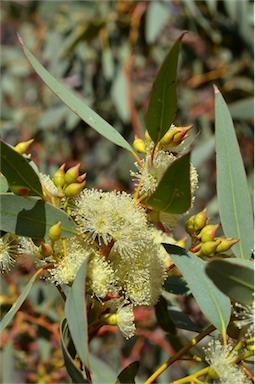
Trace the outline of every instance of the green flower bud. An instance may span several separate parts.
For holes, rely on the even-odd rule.
[[[83,183],[73,183],[67,186],[64,191],[64,195],[69,198],[78,196],[86,184],[86,181],[81,182]]]
[[[49,236],[50,240],[54,242],[60,239],[61,235],[61,221],[59,221],[59,222],[51,227],[49,231]]]
[[[72,183],[78,182],[77,181],[78,176],[79,178],[80,164],[79,162],[78,164],[73,167],[72,167],[69,169],[67,171],[64,178],[65,179],[65,183],[68,185]]]
[[[204,255],[208,256],[214,253],[217,247],[220,243],[222,241],[218,240],[212,240],[204,243],[203,242],[199,252],[198,256]]]
[[[207,225],[204,227],[202,229],[198,236],[202,243],[206,243],[207,242],[215,239],[216,235],[216,233],[220,225],[221,224],[217,224],[215,225]]]
[[[186,232],[190,235],[194,234],[196,231],[194,227],[194,223],[195,215],[192,216],[187,220],[185,224],[185,228]]]
[[[188,237],[186,236],[184,237],[175,243],[175,245],[180,247],[186,249],[186,248]]]
[[[219,252],[225,252],[230,249],[233,245],[239,242],[239,240],[237,239],[229,238],[223,239],[225,238],[218,238],[219,241],[220,239],[220,243],[217,247],[216,250],[217,254]]]
[[[142,139],[138,138],[135,138],[134,142],[133,140],[133,146],[135,150],[139,153],[146,153],[146,148],[145,143]]]
[[[114,314],[106,314],[102,315],[101,320],[102,318],[103,323],[106,324],[113,326],[115,326],[119,323],[117,321],[118,317],[117,314],[113,313]]]
[[[149,143],[152,142],[152,140],[147,130],[145,132],[145,140],[147,144],[151,144]]]
[[[32,143],[33,143],[34,139],[32,139],[30,140],[25,142],[21,142],[19,143],[14,147],[15,151],[21,154],[27,153],[26,152],[27,150]]]
[[[171,130],[170,130],[161,138],[160,143],[163,148],[170,147],[168,146],[172,143],[175,132],[175,129]]]
[[[204,210],[195,215],[194,222],[194,227],[195,231],[201,230],[206,224],[207,220],[206,216],[207,210],[207,208],[204,209]]]
[[[65,183],[65,174],[64,170],[65,166],[65,163],[61,165],[61,167],[57,170],[53,176],[53,181],[55,185],[58,189],[61,189]]]

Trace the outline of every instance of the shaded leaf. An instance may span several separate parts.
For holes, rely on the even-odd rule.
[[[190,319],[183,311],[176,307],[172,306],[168,306],[168,312],[170,317],[177,328],[182,329],[183,329],[195,332],[200,332],[203,330],[200,328],[190,320]]]
[[[65,212],[36,197],[32,197],[26,198],[9,193],[0,195],[1,230],[7,232],[13,233],[22,236],[30,237],[36,239],[42,239],[48,236],[48,232],[51,226],[55,224],[60,220],[62,224],[62,232],[61,234],[62,238],[70,237],[78,234],[75,223],[72,220]]]
[[[89,369],[89,360],[88,337],[88,331],[87,316],[85,298],[85,280],[87,264],[87,260],[86,259],[79,269],[72,286],[68,294],[67,299],[65,305],[65,313],[68,324],[75,347],[78,353],[79,357],[84,365]]]
[[[66,88],[51,75],[38,61],[35,57],[30,51],[23,43],[21,39],[20,40],[21,44],[24,52],[28,60],[40,77],[51,90],[54,93],[65,103],[68,108],[69,108],[84,121],[94,129],[100,134],[117,145],[126,149],[129,151],[133,152],[132,148],[127,141],[123,138],[121,134],[95,112],[90,108],[78,97],[68,89]]]
[[[191,202],[190,177],[190,155],[189,153],[174,161],[168,168],[164,174],[158,185],[156,190],[148,199],[146,203],[156,210],[176,214],[184,213],[190,208]]]
[[[172,260],[183,275],[187,282],[193,295],[197,302],[201,310],[211,323],[223,334],[226,330],[230,319],[231,309],[230,299],[218,289],[208,277],[205,272],[205,263],[201,259],[190,252],[186,251],[182,248],[167,244],[164,245]]]
[[[26,159],[22,155],[17,152],[11,147],[2,141],[1,141],[0,145],[1,165],[0,171],[3,173],[7,180],[10,187],[12,188],[18,187],[27,189],[30,196],[32,195],[43,196],[40,180],[37,174]]]
[[[164,287],[163,285],[164,290],[170,293],[177,295],[190,296],[191,294],[191,292],[187,284],[187,283],[183,277],[184,276],[176,276],[172,275],[174,276],[167,276],[166,280],[164,282]]]
[[[118,375],[117,382],[116,380],[115,384],[135,384],[135,377],[137,374],[139,367],[140,363],[138,361],[134,361],[121,371],[122,372]]]
[[[34,274],[16,301],[15,301],[10,309],[1,321],[0,324],[0,332],[2,332],[7,325],[8,325],[19,309],[27,297],[32,286],[37,277],[43,270],[43,268],[41,268]]]
[[[206,273],[217,287],[234,301],[246,305],[251,305],[254,299],[253,295],[254,291],[254,265],[253,261],[240,259],[234,259],[215,259],[210,261],[206,266]]]
[[[253,222],[252,207],[246,177],[246,175],[231,116],[224,100],[219,90],[215,86],[216,110],[216,158],[217,180],[217,191],[220,217],[225,236],[240,239],[240,242],[234,245],[232,249],[235,254],[238,258],[250,258],[250,253],[253,246]]]
[[[175,43],[165,58],[161,66],[158,74],[153,84],[153,86],[146,116],[146,128],[150,136],[154,143],[158,143],[160,140],[169,129],[175,118],[177,107],[176,82],[176,76],[178,59],[181,40],[184,34],[183,33]]]
[[[155,306],[155,312],[157,320],[160,326],[164,331],[172,334],[176,334],[176,328],[174,323],[169,315],[168,308],[168,304],[166,299],[162,296],[160,296],[159,300]]]
[[[66,319],[65,318],[61,321],[60,328],[60,336],[61,346],[65,364],[66,369],[73,382],[78,384],[81,383],[89,383],[91,382],[86,379],[85,379],[82,372],[77,366],[74,359],[75,359],[76,351],[71,338],[70,333]]]

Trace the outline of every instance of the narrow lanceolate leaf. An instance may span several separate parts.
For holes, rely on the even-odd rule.
[[[121,372],[118,376],[117,380],[115,384],[135,384],[135,377],[137,374],[139,367],[139,362],[137,361],[135,361],[133,362],[121,371]]]
[[[85,379],[82,372],[78,367],[75,360],[76,352],[73,342],[71,338],[70,333],[66,319],[64,318],[61,323],[60,326],[60,336],[61,346],[65,364],[66,369],[73,383],[81,384],[82,383],[90,383],[92,382],[86,379]]]
[[[75,223],[72,220],[65,212],[36,197],[30,197],[26,198],[9,193],[0,194],[0,213],[1,217],[0,226],[0,230],[22,236],[30,237],[36,239],[40,239],[47,238],[50,227],[60,221],[62,230],[61,235],[62,238],[67,238],[78,234]]]
[[[217,260],[217,259],[210,261],[206,266],[206,273],[212,280],[217,287],[234,301],[245,305],[249,305],[253,303],[254,297],[253,298],[254,290],[254,262],[249,260],[241,259],[231,259],[222,260],[222,259]]]
[[[91,109],[78,97],[72,92],[66,88],[51,75],[38,61],[28,48],[24,45],[22,40],[20,39],[21,44],[24,52],[28,60],[37,73],[40,77],[51,90],[54,93],[65,103],[68,108],[69,108],[78,116],[100,134],[117,145],[126,149],[133,152],[133,149],[128,142],[124,139],[120,133],[107,122]]]
[[[156,210],[176,214],[184,213],[190,208],[191,202],[190,177],[190,155],[189,153],[174,161],[169,167],[164,174],[158,185],[156,190],[149,198],[146,203]]]
[[[181,41],[184,34],[182,34],[168,53],[164,61],[154,82],[151,94],[148,108],[146,116],[146,128],[150,136],[154,143],[158,143],[160,140],[168,130],[173,122],[174,121],[177,109],[176,82],[176,76],[179,52]]]
[[[27,191],[27,195],[43,196],[42,188],[39,177],[35,171],[30,165],[28,161],[22,155],[17,152],[10,146],[2,141],[0,143],[0,149],[1,163],[0,170],[3,174],[7,180],[10,188],[13,192],[18,194],[22,194],[22,190]]]
[[[250,258],[253,245],[253,220],[251,200],[248,189],[245,171],[233,124],[232,119],[226,104],[219,90],[215,86],[216,110],[216,154],[217,176],[217,192],[219,205],[219,209],[222,226],[226,237],[240,238],[240,242],[234,245],[232,249],[237,258]]]
[[[230,299],[216,287],[208,277],[205,271],[205,262],[193,254],[179,247],[167,244],[163,244],[170,255],[171,259],[183,275],[188,284],[191,291],[201,310],[207,318],[222,334],[225,333],[227,327],[230,319],[231,307]]]
[[[37,277],[42,271],[43,269],[41,268],[35,273],[26,286],[23,290],[21,294],[4,317],[1,321],[0,324],[0,334],[4,329],[7,325],[8,325],[15,315],[27,297],[33,284]]]
[[[85,298],[85,278],[86,274],[87,260],[82,264],[77,274],[73,284],[68,294],[65,306],[65,313],[68,324],[73,341],[76,349],[81,360],[85,367],[89,368],[89,361],[88,338],[88,333],[87,316]]]

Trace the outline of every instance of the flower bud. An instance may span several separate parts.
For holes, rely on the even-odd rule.
[[[223,239],[225,238],[218,238],[219,241],[220,239],[220,243],[217,247],[216,250],[217,254],[219,252],[225,252],[230,249],[233,245],[239,242],[239,240],[237,239],[229,238]]]
[[[117,318],[118,320],[118,318],[117,314],[113,313],[114,314],[106,314],[102,315],[102,317],[101,318],[104,323],[104,324],[113,325],[111,326],[116,326],[118,323]]]
[[[72,183],[78,182],[77,181],[78,176],[79,177],[80,166],[81,164],[79,162],[78,164],[74,166],[67,170],[67,171],[64,178],[65,178],[65,183],[68,185]]]
[[[49,245],[51,244],[43,243],[39,246],[39,252],[42,256],[47,257],[53,254],[53,251],[51,246]]]
[[[203,228],[202,229],[198,236],[202,243],[206,243],[207,242],[215,239],[216,235],[216,233],[220,225],[221,224],[217,224],[215,225],[207,225]]]
[[[194,227],[195,231],[201,230],[206,224],[207,218],[206,219],[207,208],[204,209],[204,210],[195,215],[194,222]]]
[[[174,134],[172,142],[170,143],[170,147],[172,147],[180,145],[184,139],[185,139],[190,136],[186,133],[191,129],[192,129],[193,125],[189,125],[191,126],[183,127],[176,127],[174,130]]]
[[[81,182],[83,183],[73,183],[67,186],[65,190],[64,191],[64,195],[69,198],[78,196],[86,184],[86,181]]]
[[[204,243],[203,242],[198,255],[204,255],[208,256],[214,253],[217,247],[220,243],[222,241],[218,240],[211,240],[213,241],[208,241]]]
[[[170,130],[161,138],[160,143],[162,147],[167,147],[172,143],[173,137],[175,133],[175,128],[171,130]]]
[[[142,139],[138,138],[135,138],[134,142],[133,140],[133,146],[135,150],[139,153],[146,153],[146,148],[145,143]]]
[[[10,190],[16,195],[23,196],[25,198],[26,198],[30,195],[29,194],[30,189],[29,188],[18,185],[9,185]]]
[[[53,181],[55,185],[58,189],[62,188],[65,182],[65,174],[64,170],[65,166],[65,162],[64,164],[62,164],[60,168],[57,170],[53,176]]]
[[[61,221],[59,221],[59,222],[51,227],[49,231],[49,236],[50,240],[54,242],[60,239],[62,230],[61,229]]]
[[[187,220],[185,224],[185,228],[186,232],[190,235],[194,234],[196,231],[194,227],[194,223],[195,215],[192,216]]]
[[[145,140],[148,145],[151,141],[152,143],[152,140],[147,130],[145,132]]]
[[[186,236],[184,237],[175,243],[175,245],[180,247],[186,249],[186,248],[188,237]]]
[[[87,173],[85,173],[83,174],[79,176],[78,175],[77,182],[80,183],[81,183],[85,180]]]
[[[26,152],[27,150],[32,143],[33,143],[34,139],[32,139],[30,140],[25,142],[21,142],[19,143],[14,147],[15,151],[21,154],[27,153]]]

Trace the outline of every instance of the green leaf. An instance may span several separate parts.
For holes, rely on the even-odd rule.
[[[131,152],[134,152],[132,148],[128,142],[123,138],[121,134],[95,112],[91,109],[78,97],[68,89],[66,88],[51,75],[38,61],[28,48],[24,45],[22,40],[20,39],[21,44],[24,52],[28,60],[37,73],[40,77],[56,96],[60,98],[66,105],[69,108],[85,122],[98,132],[100,134],[117,145],[126,149]]]
[[[170,317],[177,328],[181,329],[190,330],[188,331],[199,332],[199,333],[203,330],[200,328],[190,320],[190,319],[182,310],[177,307],[172,306],[168,306],[168,312]]]
[[[40,180],[37,174],[26,159],[7,144],[2,141],[0,143],[1,165],[0,171],[3,173],[6,178],[11,189],[23,188],[27,189],[30,196],[32,195],[43,196]]]
[[[251,252],[253,245],[253,223],[252,206],[247,184],[246,175],[231,116],[224,100],[219,90],[215,86],[216,110],[216,155],[217,177],[217,191],[220,217],[225,236],[240,239],[240,242],[234,245],[232,249],[237,258],[250,258]]]
[[[170,15],[168,3],[164,2],[153,1],[148,4],[148,8],[146,13],[145,15],[146,19],[145,30],[145,34],[146,40],[148,44],[152,44],[156,41],[165,25],[169,19]]]
[[[23,290],[22,292],[16,301],[15,301],[10,309],[1,321],[0,324],[0,334],[4,329],[7,325],[8,325],[19,309],[27,297],[32,286],[37,277],[43,270],[41,267],[34,275],[33,275],[29,282]]]
[[[36,197],[32,197],[26,198],[8,193],[4,194],[0,194],[0,201],[1,225],[0,229],[3,231],[13,233],[22,236],[30,237],[36,239],[42,239],[48,236],[48,232],[51,226],[56,224],[60,220],[62,224],[62,230],[61,237],[64,238],[70,237],[78,234],[75,223],[72,220],[65,212]]]
[[[161,295],[158,302],[155,306],[155,312],[157,320],[160,326],[164,331],[169,333],[172,334],[176,334],[176,328],[174,323],[170,317],[168,311],[168,304],[166,299],[162,296]]]
[[[0,193],[4,193],[8,191],[9,187],[7,180],[4,175],[0,175]]]
[[[182,34],[171,49],[165,58],[163,63],[160,68],[159,72],[154,82],[151,94],[148,108],[146,116],[146,128],[151,138],[156,145],[169,129],[175,118],[177,107],[176,82],[176,76],[178,59],[181,40],[184,34]]]
[[[66,319],[65,318],[61,321],[60,328],[60,338],[62,351],[66,368],[67,371],[73,382],[78,384],[83,383],[91,383],[91,382],[84,378],[82,371],[78,369],[78,368],[74,359],[75,359],[76,351],[73,342],[71,338],[70,333]]]
[[[221,333],[225,332],[230,319],[231,309],[231,304],[229,298],[218,289],[208,277],[205,272],[205,263],[200,258],[189,252],[179,247],[167,244],[164,245],[172,260],[183,275],[187,282],[193,295],[197,302],[201,310],[208,319]]]
[[[80,358],[85,367],[89,368],[89,360],[88,337],[88,331],[87,316],[85,298],[85,279],[86,273],[87,261],[86,259],[79,269],[75,279],[67,297],[65,305],[65,314],[74,344]]]
[[[191,295],[191,293],[186,281],[184,280],[183,276],[176,276],[172,275],[168,276],[164,282],[164,287],[163,285],[164,290],[172,294],[178,295],[189,296]]]
[[[14,341],[10,338],[7,343],[3,346],[1,360],[1,366],[2,372],[1,376],[2,384],[14,383],[15,363],[14,354],[15,356],[15,350],[13,345]]]
[[[184,213],[190,208],[191,202],[190,177],[190,155],[189,153],[174,161],[168,168],[164,174],[158,185],[156,190],[148,199],[146,203],[156,210],[176,214]]]
[[[93,384],[112,384],[116,382],[116,375],[112,368],[100,359],[96,357],[97,356],[91,354],[90,357],[91,373]]]
[[[135,377],[137,374],[139,367],[140,363],[138,361],[134,361],[121,371],[121,372],[118,376],[117,380],[115,384],[135,384]]]
[[[254,291],[254,265],[253,261],[241,259],[231,259],[233,258],[224,260],[220,259],[215,259],[209,262],[206,266],[206,273],[217,287],[234,301],[246,305],[252,304],[254,299],[253,295]]]

